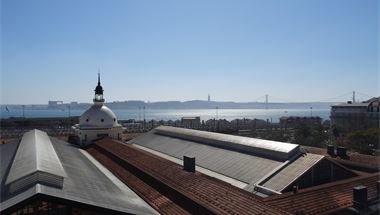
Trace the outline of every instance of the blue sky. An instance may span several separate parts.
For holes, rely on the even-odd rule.
[[[211,99],[219,101],[253,101],[266,94],[292,101],[318,101],[344,94],[354,90],[373,96],[379,95],[379,4],[377,0],[228,0],[194,0],[190,1],[170,0],[1,0],[1,104],[36,104],[54,100],[90,102],[100,68],[106,101],[142,100],[151,101],[207,99],[207,94],[211,93]]]

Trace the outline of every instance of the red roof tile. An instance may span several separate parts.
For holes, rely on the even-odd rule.
[[[352,152],[348,151],[347,153],[348,157],[344,159],[343,159],[339,157],[330,157],[333,159],[339,162],[351,162],[356,163],[360,165],[369,166],[375,167],[379,165],[380,161],[380,157],[379,156],[375,156],[362,154],[356,152]],[[328,149],[309,146],[301,146],[306,150],[311,153],[324,155],[329,157],[331,156],[327,154],[327,150]]]
[[[328,213],[352,206],[352,199],[353,187],[363,185],[367,187],[368,191],[368,198],[370,199],[376,197],[377,193],[376,183],[379,179],[380,174],[373,174],[375,175],[357,177],[337,182],[330,183],[306,189],[300,191],[296,194],[291,193],[291,192],[266,198],[265,201],[270,204],[285,210],[291,213],[302,212],[305,214],[323,214]]]
[[[87,151],[141,197],[162,214],[184,214],[188,213],[199,214],[288,214],[286,212],[264,203],[262,199],[248,192],[216,179],[197,172],[192,173],[182,170],[182,166],[129,145],[110,139],[105,139],[98,142]]]

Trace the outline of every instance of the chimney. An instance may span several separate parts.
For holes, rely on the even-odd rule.
[[[346,148],[341,146],[340,145],[337,149],[337,155],[342,158],[346,158],[347,156],[346,152]]]
[[[183,169],[186,171],[191,172],[195,172],[195,157],[189,156],[184,155],[183,158]]]
[[[353,188],[353,204],[354,208],[359,210],[365,208],[367,203],[367,187],[360,185],[362,186],[357,186]]]
[[[335,147],[332,145],[328,145],[327,148],[327,154],[333,157],[336,156],[335,153]]]

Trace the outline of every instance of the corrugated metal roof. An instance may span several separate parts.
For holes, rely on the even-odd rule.
[[[2,195],[0,199],[0,210],[3,211],[23,200],[39,193],[63,199],[121,212],[135,214],[158,214],[150,206],[125,185],[121,186],[122,183],[115,183],[116,177],[103,169],[99,165],[94,159],[90,159],[86,156],[84,151],[63,141],[54,138],[50,138],[52,147],[53,147],[61,163],[66,175],[61,188],[54,187],[38,184],[16,194],[9,193],[4,184],[1,184],[1,191]],[[2,181],[7,174],[6,169],[9,169],[15,153],[17,149],[17,142],[13,142],[0,145],[0,149]],[[40,160],[45,163],[50,160]],[[30,156],[36,156],[34,153]]]
[[[266,180],[267,181],[262,184],[262,186],[270,188],[273,190],[281,192],[286,188],[293,182],[303,174],[311,168],[322,159],[325,157],[321,155],[311,154],[306,154],[303,156],[299,157],[299,158],[288,165],[284,167],[284,168],[274,175]]]
[[[49,138],[46,133],[38,130],[32,130],[25,133],[22,138],[5,183],[9,188],[11,192],[19,190],[29,186],[34,183],[43,183],[61,187],[63,184],[63,180],[66,175],[61,163],[53,147]]]
[[[196,157],[196,165],[244,182],[247,183],[254,183],[258,181],[263,177],[274,169],[282,164],[283,162],[266,158],[251,155],[243,153],[215,147],[209,145],[201,144],[193,141],[177,138],[155,134],[154,132],[148,132],[148,133],[140,136],[130,141],[129,143],[140,145],[183,160],[183,155],[188,155]]]
[[[248,184],[239,180],[234,179],[229,177],[228,176],[217,173],[209,169],[204,168],[198,165],[196,165],[196,171],[212,177],[217,178],[222,181],[224,181],[234,186],[239,188],[244,189]],[[165,159],[169,160],[177,164],[182,166],[183,164],[183,160],[174,157],[157,151],[150,149],[140,145],[132,144],[135,147],[143,150],[158,156]]]
[[[167,126],[161,126],[153,130],[155,133],[172,137],[181,138],[187,140],[195,141],[201,143],[243,152],[267,157],[271,159],[284,160],[290,159],[293,156],[299,152],[299,145],[295,144],[252,138],[230,135],[211,132],[202,131],[189,129],[179,128]]]

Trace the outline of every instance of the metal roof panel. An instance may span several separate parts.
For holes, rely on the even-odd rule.
[[[31,130],[23,135],[5,183],[9,188],[11,192],[14,192],[36,183],[42,183],[60,187],[62,186],[63,180],[66,175],[61,163],[53,147],[49,138],[46,133],[38,130]]]
[[[163,153],[182,160],[184,155],[188,155],[196,157],[196,164],[201,167],[238,180],[249,184],[250,183],[258,181],[276,167],[280,166],[283,162],[266,158],[220,148],[198,143],[193,141],[160,135],[153,132],[148,132],[148,133],[140,136],[130,141],[129,143],[143,146],[150,149]]]
[[[153,130],[155,133],[172,137],[184,139],[215,146],[220,147],[227,148],[232,150],[239,151],[256,155],[264,156],[268,157],[272,159],[282,160],[286,160],[298,153],[300,153],[299,149],[299,145],[289,143],[274,141],[245,137],[223,134],[189,129],[172,127],[168,126],[161,126]]]
[[[285,189],[294,181],[304,174],[307,171],[311,168],[317,163],[325,157],[322,155],[312,154],[308,153],[300,157],[286,166],[272,177],[271,177],[265,182],[262,185],[271,189],[281,192]]]
[[[132,214],[157,214],[157,212],[152,208],[134,192],[121,182],[110,172],[83,150],[56,138],[48,138],[51,146],[57,156],[57,158],[60,162],[65,173],[65,177],[62,187],[53,187],[38,183],[33,186],[29,187],[21,192],[14,193],[10,193],[3,183],[1,186],[0,210],[2,211],[17,204],[21,201],[34,195],[39,193],[81,203],[116,211]],[[7,177],[7,169],[14,168],[10,166],[17,160],[15,154],[20,153],[21,145],[17,148],[18,142],[12,142],[0,145],[1,170],[1,174],[2,179]],[[38,165],[47,166],[50,161],[45,159],[41,159]],[[30,172],[27,167],[23,169]],[[46,143],[40,146],[46,147]],[[31,168],[37,165],[30,165]],[[28,136],[25,140],[30,140]],[[29,141],[24,144],[30,144]]]

